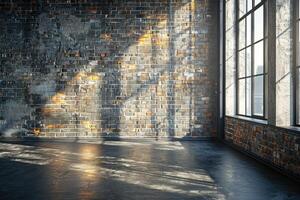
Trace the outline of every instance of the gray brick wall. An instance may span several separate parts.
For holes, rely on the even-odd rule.
[[[206,0],[152,0],[144,1],[136,0],[126,1],[122,0],[108,1],[79,0],[65,1],[60,0],[34,1],[9,0],[0,2],[0,122],[0,132],[4,135],[11,135],[21,133],[33,133],[40,136],[60,137],[71,136],[178,136],[202,136],[206,137],[215,136],[216,130],[218,61],[216,52],[218,52],[217,39],[218,1]]]

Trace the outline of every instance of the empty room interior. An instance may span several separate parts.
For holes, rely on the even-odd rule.
[[[0,0],[0,200],[7,200],[155,200],[300,200],[300,0]]]

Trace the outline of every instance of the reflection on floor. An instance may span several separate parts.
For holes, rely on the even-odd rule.
[[[276,200],[285,199],[300,199],[300,190],[296,183],[242,155],[218,143],[205,141],[197,142],[179,142],[140,140],[90,142],[82,140],[75,143],[47,142],[4,142],[0,143],[0,199],[117,199],[231,199],[241,200],[246,199],[272,199]]]

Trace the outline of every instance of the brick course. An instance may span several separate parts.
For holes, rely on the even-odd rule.
[[[242,149],[247,152],[288,173],[296,177],[300,178],[300,135],[290,130],[256,123],[230,117],[226,117],[225,126],[225,141]]]
[[[218,61],[216,57],[217,47],[218,1],[204,0],[154,0],[142,1],[138,0],[124,1],[120,0],[110,1],[75,0],[66,1],[56,0],[35,1],[9,0],[0,2],[0,24],[1,28],[0,39],[0,130],[2,134],[31,133],[41,136],[59,137],[108,136],[193,136],[208,137],[215,136],[216,130]]]

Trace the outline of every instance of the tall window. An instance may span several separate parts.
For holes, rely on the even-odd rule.
[[[295,82],[295,87],[296,93],[295,98],[296,120],[295,118],[296,125],[300,125],[300,34],[300,13],[299,15],[300,9],[300,5],[299,0],[297,0],[296,2],[295,0],[296,16],[296,29],[295,27],[296,33],[296,67],[295,71],[296,75]]]
[[[266,38],[265,29],[265,0],[238,0],[238,18],[237,33],[238,37],[237,50],[237,73],[236,77],[237,85],[237,114],[239,115],[257,118],[265,118],[265,86],[267,73],[265,63],[265,42]]]

